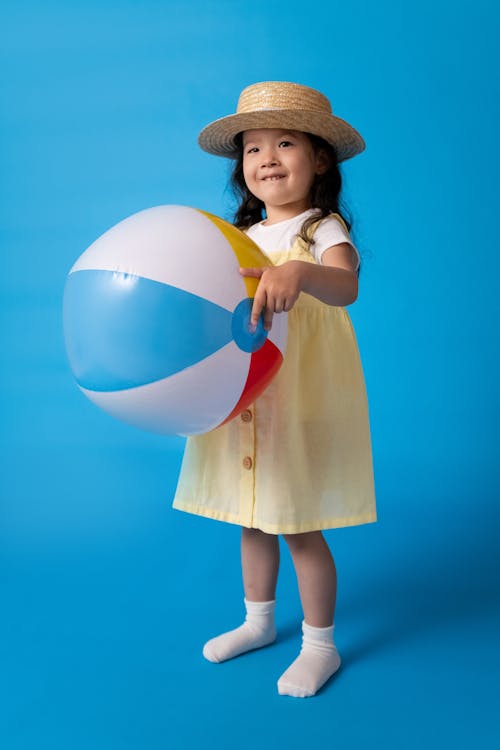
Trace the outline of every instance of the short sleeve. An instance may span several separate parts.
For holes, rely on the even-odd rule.
[[[310,251],[318,263],[322,263],[322,256],[325,250],[337,244],[348,242],[351,245],[355,254],[356,262],[356,271],[360,263],[360,256],[358,251],[351,239],[349,234],[339,220],[332,216],[324,218],[314,232],[314,243],[310,247]]]

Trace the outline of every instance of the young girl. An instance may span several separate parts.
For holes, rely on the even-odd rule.
[[[237,113],[212,122],[200,133],[199,144],[207,152],[235,159],[232,184],[241,200],[234,223],[247,232],[274,264],[266,269],[240,269],[241,274],[260,278],[252,310],[252,326],[263,316],[265,329],[270,330],[275,313],[288,312],[288,338],[284,362],[276,377],[252,406],[230,422],[207,434],[188,439],[174,504],[174,508],[242,525],[241,553],[246,612],[244,624],[205,643],[204,658],[218,663],[275,641],[274,609],[279,560],[278,535],[283,535],[293,558],[304,615],[302,647],[298,657],[278,680],[278,693],[300,697],[313,696],[341,665],[333,637],[337,569],[321,530],[376,521],[376,514],[367,401],[363,374],[353,327],[345,307],[357,300],[359,257],[339,208],[341,181],[338,163],[364,150],[364,140],[348,123],[333,115],[329,101],[320,92],[294,83],[266,82],[247,87],[240,96]]]

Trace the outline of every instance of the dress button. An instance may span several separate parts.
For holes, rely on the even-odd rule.
[[[252,421],[252,413],[250,410],[246,409],[241,414],[241,420],[244,422],[248,423]]]
[[[249,470],[252,468],[253,464],[252,458],[250,456],[246,456],[243,460],[243,466],[244,468]]]

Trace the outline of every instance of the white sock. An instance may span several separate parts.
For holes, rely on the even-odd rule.
[[[285,672],[278,681],[278,692],[282,695],[288,695],[296,697],[309,697],[314,695],[339,668],[341,660],[333,641],[333,635],[334,625],[324,628],[319,628],[308,625],[304,620],[302,624],[303,634],[303,641],[301,651],[298,657]]]
[[[240,627],[225,633],[208,641],[203,648],[203,654],[206,659],[212,662],[221,662],[253,649],[260,648],[273,642],[276,637],[274,618],[275,601],[263,602],[252,602],[245,599],[246,613],[245,622]]]

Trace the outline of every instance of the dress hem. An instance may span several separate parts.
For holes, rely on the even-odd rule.
[[[270,534],[284,534],[303,533],[373,523],[377,522],[377,515],[375,511],[361,515],[339,519],[328,519],[323,521],[298,524],[269,524],[265,522],[261,523],[254,518],[249,522],[245,522],[236,515],[202,506],[196,506],[174,501],[173,509],[241,526],[247,528],[254,528]]]

